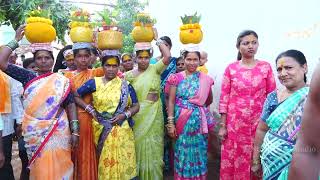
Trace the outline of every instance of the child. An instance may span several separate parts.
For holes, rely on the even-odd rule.
[[[206,74],[208,74],[208,70],[205,65],[205,63],[209,60],[207,59],[208,55],[205,51],[201,51],[200,56],[201,57],[200,60],[200,65],[197,69],[197,70]]]

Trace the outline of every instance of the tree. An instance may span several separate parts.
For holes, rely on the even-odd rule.
[[[134,19],[137,13],[143,10],[147,3],[140,3],[139,0],[117,0],[117,3],[113,11],[113,15],[115,16],[115,20],[119,23],[117,25],[122,29],[124,38],[123,39],[123,47],[120,52],[126,52],[130,53],[133,52],[134,44],[134,42],[130,34],[133,28],[133,23],[135,19]]]
[[[70,11],[72,7],[70,4],[66,5],[67,4],[63,4],[58,0],[0,0],[0,25],[7,24],[11,23],[14,29],[17,29],[19,25],[24,24],[26,18],[29,11],[39,8],[46,9],[50,12],[52,21],[57,33],[58,40],[64,42],[64,37],[65,33],[68,28],[69,18]]]

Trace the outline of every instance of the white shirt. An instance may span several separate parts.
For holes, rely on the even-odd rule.
[[[3,130],[3,120],[1,114],[0,115],[0,131]]]
[[[14,123],[16,119],[17,124],[21,124],[24,112],[23,106],[22,104],[21,97],[23,92],[23,88],[21,83],[18,81],[10,77],[9,76],[10,84],[11,106],[11,113],[1,114],[3,123],[3,128],[2,137],[9,135],[13,133],[14,133]]]

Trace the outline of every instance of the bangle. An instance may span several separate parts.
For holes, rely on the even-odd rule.
[[[10,48],[12,52],[13,51],[17,48],[18,48],[19,46],[18,42],[14,39],[11,41],[6,45],[5,46],[9,48],[9,50]]]
[[[89,113],[93,110],[95,109],[89,104],[85,107],[85,111],[89,112]]]
[[[79,137],[80,135],[77,133],[73,133],[71,134]]]
[[[259,165],[260,164],[260,160],[258,159],[253,160],[253,163],[251,164],[255,165]]]
[[[77,120],[71,120],[71,124],[70,122],[71,126],[71,130],[74,134],[74,132],[78,132],[79,130],[79,121]]]
[[[130,118],[132,115],[130,111],[128,110],[125,112],[124,113],[126,117],[126,119]]]
[[[163,44],[163,40],[159,39],[156,41],[156,45],[159,46],[161,45],[159,44]]]

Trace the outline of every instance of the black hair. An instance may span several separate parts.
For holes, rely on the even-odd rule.
[[[238,48],[240,47],[240,43],[241,43],[243,37],[250,35],[252,35],[256,37],[258,40],[258,36],[256,32],[252,30],[245,30],[243,31],[239,34],[237,38],[236,47]],[[238,51],[237,60],[241,60],[242,56],[240,52],[241,51]]]
[[[33,55],[33,60],[35,61],[37,53],[40,51],[44,51],[48,52],[53,61],[54,61],[54,59],[53,52],[45,50],[38,50],[34,52]]]
[[[81,51],[79,50],[84,50],[89,54],[91,55],[91,51],[92,52],[90,48],[84,48],[80,49],[74,49],[73,51],[74,57]]]
[[[302,66],[308,63],[307,62],[307,61],[303,53],[302,52],[297,50],[291,49],[292,50],[288,50],[284,52],[280,53],[276,59],[276,64],[280,58],[285,57],[290,57],[294,59],[298,63]],[[304,81],[306,84],[307,80],[306,74],[304,74],[304,75]]]
[[[72,49],[72,45],[68,45],[64,47],[59,51],[59,52],[57,56],[55,64],[53,70],[53,72],[58,72],[59,69],[65,69],[68,67],[62,63],[64,62],[62,61],[65,61],[65,59],[63,55],[63,52],[69,49]]]
[[[176,65],[179,61],[184,60],[182,56],[178,57],[176,60]]]
[[[188,51],[184,51],[182,54],[183,59],[185,59],[189,53],[192,53]],[[201,59],[201,55],[200,52],[196,51],[193,53],[196,53],[199,58],[199,61]]]
[[[119,56],[104,56],[103,58],[102,56],[101,62],[102,66],[104,66],[106,62],[107,59],[114,57],[117,59],[117,64],[120,65],[120,60]]]
[[[23,68],[25,68],[26,69],[30,64],[35,62],[34,59],[35,58],[26,58],[25,60],[24,58],[23,64]]]
[[[97,48],[95,47],[91,47],[93,48],[90,48],[92,54],[96,56],[99,56],[99,52]]]
[[[171,39],[167,36],[162,36],[164,37],[159,38],[164,41],[171,47],[172,47],[172,43]]]

